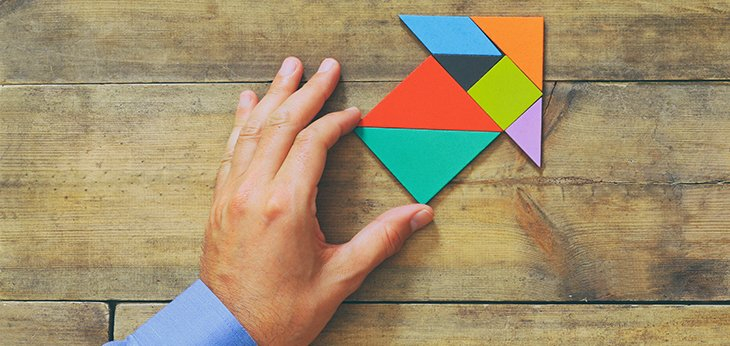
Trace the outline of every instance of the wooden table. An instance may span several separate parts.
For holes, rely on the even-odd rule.
[[[517,1],[261,2],[226,1],[0,1],[0,344],[98,344],[110,338],[123,338],[195,279],[202,231],[207,216],[214,175],[232,120],[238,92],[247,87],[262,93],[283,57],[299,55],[309,72],[327,55],[339,59],[344,67],[343,82],[326,109],[355,105],[368,111],[428,54],[397,20],[398,13],[481,15],[540,15],[546,18],[544,169],[536,169],[506,137],[499,138],[432,201],[437,222],[413,237],[401,252],[378,269],[337,313],[317,344],[633,344],[637,343],[730,344],[730,1],[716,1]],[[342,243],[383,210],[410,201],[409,196],[356,137],[348,136],[333,149],[321,187],[319,211],[328,240]]]

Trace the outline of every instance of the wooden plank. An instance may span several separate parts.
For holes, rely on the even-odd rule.
[[[167,304],[160,303],[121,303],[116,306],[115,313],[115,322],[113,327],[114,331],[114,340],[122,340],[133,333],[136,329],[160,310]]]
[[[109,312],[108,305],[103,303],[79,302],[27,302],[5,301],[0,303],[0,345],[99,345],[108,341],[109,325]]]
[[[486,153],[477,159],[476,179],[486,182],[510,180],[514,182],[545,183],[560,179],[575,183],[600,182],[645,182],[688,183],[728,181],[730,143],[724,139],[730,125],[727,110],[730,106],[730,83],[678,84],[652,83],[558,83],[553,92],[552,84],[546,90],[546,102],[550,107],[545,116],[545,168],[541,171],[534,168],[520,151],[505,138],[500,138]],[[105,167],[130,170],[158,171],[162,168],[209,173],[219,158],[220,147],[227,137],[238,91],[248,87],[262,94],[266,84],[239,84],[167,85],[37,86],[0,88],[1,143],[4,175],[10,171],[28,173],[27,169],[94,169],[103,172]],[[394,87],[396,83],[343,83],[325,109],[333,110],[355,105],[367,111]],[[335,154],[348,160],[362,157],[366,151],[358,140],[348,138],[342,142]],[[328,179],[350,180],[353,173],[348,167],[338,170],[336,163]],[[389,175],[377,175],[379,181],[390,181]]]
[[[546,18],[546,79],[553,80],[729,79],[730,75],[730,41],[730,4],[723,0],[704,0],[688,3],[678,0],[649,3],[626,0],[588,3],[580,0],[467,2],[452,0],[429,4],[414,0],[392,2],[290,1],[239,2],[233,1],[140,2],[135,1],[94,2],[82,1],[27,1],[11,0],[0,2],[0,34],[3,44],[0,54],[0,84],[35,83],[200,81],[260,81],[270,79],[279,62],[288,54],[303,57],[310,72],[326,56],[336,57],[344,63],[346,81],[399,81],[428,54],[400,23],[396,16],[400,13],[454,15],[538,15]]]
[[[730,306],[630,305],[552,305],[416,304],[344,304],[314,344],[319,345],[387,345],[500,344],[523,345],[527,344],[556,345],[574,344],[589,345],[641,344],[648,345],[698,344],[719,345],[727,344],[730,327]],[[121,304],[117,307],[115,321],[115,338],[119,340],[124,338],[160,309],[164,304]]]
[[[725,139],[730,127],[726,111],[730,94],[729,83],[679,84],[625,84],[559,83],[555,88],[546,117],[545,168],[537,171],[506,138],[500,138],[433,201],[437,223],[415,236],[402,253],[377,270],[352,300],[678,300],[682,299],[721,300],[730,298],[730,204],[730,144]],[[195,279],[200,241],[214,175],[230,121],[239,85],[104,85],[0,87],[0,194],[0,299],[112,299],[169,300]],[[334,149],[321,187],[320,217],[328,239],[341,243],[385,209],[409,201],[407,195],[354,136],[347,137]],[[350,103],[370,108],[394,83],[345,83],[328,108],[335,109]]]

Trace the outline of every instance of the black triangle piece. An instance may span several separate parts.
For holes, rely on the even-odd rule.
[[[503,56],[471,55],[461,55],[439,54],[434,54],[435,58],[439,63],[454,79],[464,90],[468,90],[500,60]]]

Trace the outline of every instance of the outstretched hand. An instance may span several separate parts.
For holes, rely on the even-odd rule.
[[[285,60],[265,96],[259,101],[255,93],[248,91],[241,93],[234,124],[217,177],[212,208],[206,229],[200,272],[201,279],[236,317],[259,344],[308,344],[319,334],[344,299],[358,288],[369,273],[384,260],[397,252],[412,233],[432,221],[433,211],[428,205],[414,204],[392,209],[381,215],[346,243],[338,245],[327,243],[316,216],[317,186],[324,169],[328,149],[358,124],[362,114],[356,107],[328,114],[312,122],[337,85],[341,66],[333,59],[325,59],[319,69],[305,85],[297,91],[303,72],[302,62],[291,57]]]

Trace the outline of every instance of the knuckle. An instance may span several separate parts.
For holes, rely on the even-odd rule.
[[[221,167],[219,170],[219,177],[220,175],[220,174],[223,170],[223,166],[229,164],[232,160],[233,155],[233,151],[231,150],[226,150],[226,151],[221,158],[221,163],[220,161]]]
[[[334,82],[331,78],[327,73],[316,73],[310,80],[310,81],[307,85],[314,91],[318,93],[327,93],[331,89]]]
[[[244,182],[230,197],[225,204],[223,205],[227,207],[227,212],[237,216],[239,216],[249,211],[251,207],[251,192],[253,191],[253,187],[251,183]],[[223,210],[222,213],[226,212],[226,210]]]
[[[321,98],[325,98],[328,93],[329,86],[326,80],[323,79],[323,76],[317,76],[317,78],[312,79],[312,83],[308,85],[310,92],[314,95]]]
[[[401,234],[393,224],[389,222],[383,222],[383,230],[382,234],[383,238],[383,242],[385,245],[386,256],[389,257],[393,255],[399,251],[403,243],[403,239]]]
[[[284,108],[279,108],[270,114],[267,120],[267,126],[272,127],[279,127],[288,125],[292,119],[292,114],[288,109]]]
[[[249,204],[247,196],[239,194],[235,194],[237,195],[232,196],[228,202],[228,210],[232,213],[236,215],[242,214],[248,210]],[[221,215],[224,213],[221,211]]]
[[[280,192],[280,191],[272,194],[266,202],[264,207],[263,214],[264,218],[269,221],[272,221],[280,218],[292,209],[291,204],[292,199],[290,197],[288,193]]]
[[[239,133],[239,141],[256,140],[258,140],[261,136],[261,129],[259,126],[255,125],[247,125],[243,127],[242,127],[240,132]]]
[[[287,80],[280,80],[276,79],[271,85],[268,91],[267,91],[266,95],[270,97],[279,98],[288,96],[289,92],[288,87],[287,88],[284,82]]]
[[[296,145],[307,148],[317,145],[318,141],[318,136],[315,131],[311,129],[306,129],[302,131],[296,136],[295,141]]]

